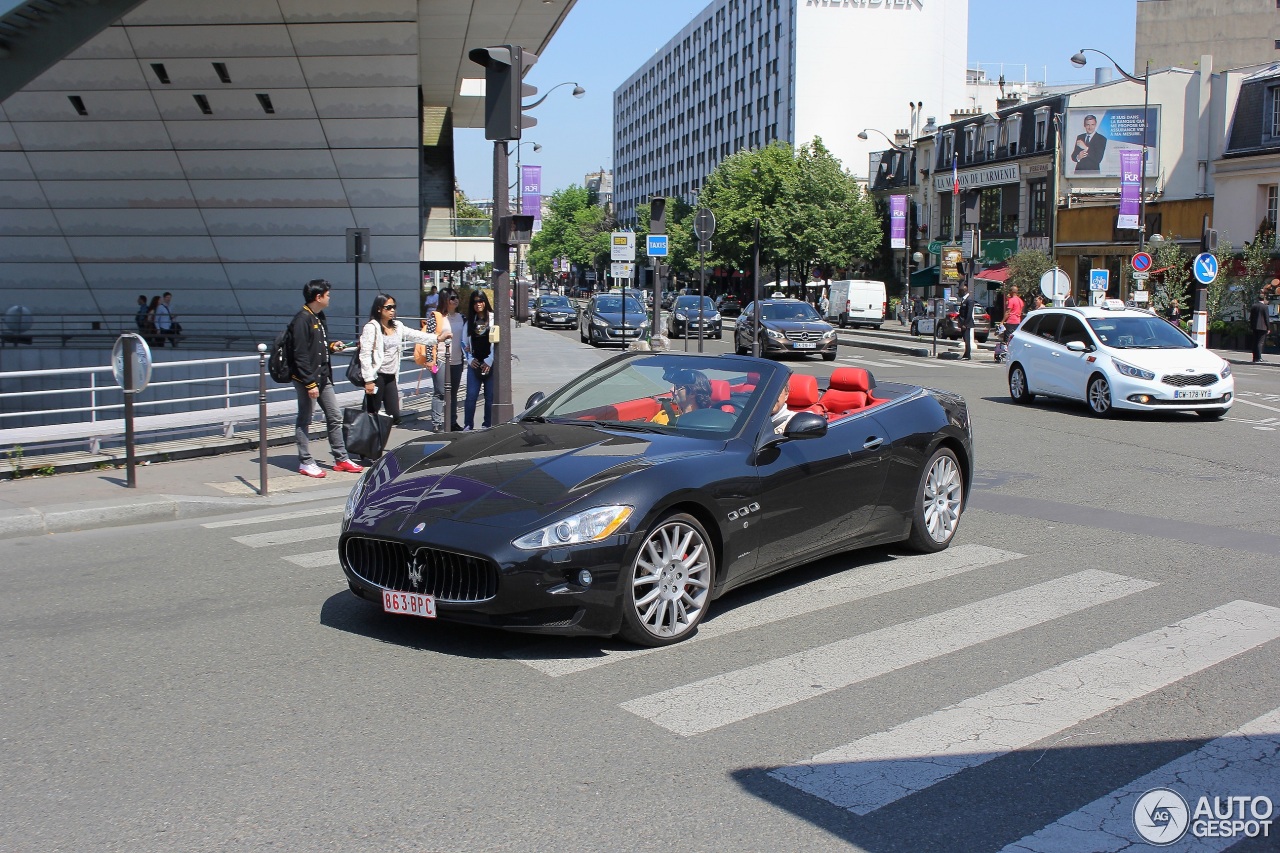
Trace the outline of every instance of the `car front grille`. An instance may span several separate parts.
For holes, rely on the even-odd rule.
[[[1177,387],[1200,386],[1209,386],[1217,382],[1219,377],[1215,374],[1211,373],[1206,373],[1202,374],[1172,374],[1164,375],[1161,379],[1162,383]]]
[[[350,571],[372,585],[391,590],[428,594],[443,602],[478,602],[495,598],[498,587],[497,567],[490,561],[462,554],[428,547],[413,548],[402,543],[352,535],[346,540],[342,558]]]
[[[798,331],[785,331],[784,334],[787,340],[802,342],[814,342],[821,341],[823,337],[823,333],[819,332],[804,330]]]

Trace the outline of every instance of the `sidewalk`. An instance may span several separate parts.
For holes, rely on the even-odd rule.
[[[291,425],[268,448],[268,497],[258,495],[260,464],[258,450],[243,450],[243,441],[221,453],[205,439],[168,443],[166,453],[176,461],[153,461],[136,467],[137,488],[127,489],[124,465],[104,470],[39,476],[29,474],[17,480],[0,480],[0,538],[160,521],[225,512],[239,512],[312,500],[343,498],[359,476],[327,470],[327,477],[319,480],[298,475]],[[513,403],[518,412],[532,393],[553,390],[614,353],[593,350],[550,332],[523,325],[513,330]],[[392,434],[392,442],[397,444],[429,432],[429,423],[408,417]],[[328,449],[323,437],[313,438],[313,453],[324,463]]]

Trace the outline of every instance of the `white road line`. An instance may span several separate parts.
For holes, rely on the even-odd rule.
[[[291,563],[306,568],[316,568],[341,565],[336,548],[323,551],[287,556],[282,558]]]
[[[938,359],[930,358],[918,358],[910,360],[902,359],[893,358],[885,360],[894,364],[907,367],[936,367],[941,363]]]
[[[1207,796],[1212,809],[1213,797],[1274,795],[1276,779],[1275,755],[1280,752],[1280,707],[1254,719],[1197,750],[1180,757],[1086,805],[1033,834],[1005,847],[1000,853],[1046,853],[1071,850],[1113,851],[1143,849],[1147,846],[1135,830],[1134,807],[1143,794],[1155,788],[1171,788],[1186,799],[1191,820],[1201,796]],[[1243,840],[1242,836],[1227,838],[1193,838],[1190,832],[1176,849],[1184,850],[1193,844],[1196,851],[1222,851]],[[1269,834],[1274,840],[1278,827],[1273,822]]]
[[[318,516],[341,512],[343,509],[342,505],[334,507],[274,514],[249,518],[227,520],[204,523],[202,527],[212,529],[240,526]]]
[[[976,544],[965,544],[936,554],[901,557],[881,564],[859,566],[844,572],[775,594],[717,615],[713,606],[710,618],[700,626],[696,634],[676,648],[883,594],[917,586],[937,580],[1020,558],[1025,555]],[[673,647],[657,648],[602,649],[596,647],[585,650],[580,642],[550,639],[510,651],[506,655],[552,677],[570,675],[600,666],[630,660],[659,651],[674,651]]]
[[[1238,396],[1234,399],[1236,403],[1240,403],[1265,409],[1274,412],[1280,412],[1280,408],[1269,406],[1251,401]]]
[[[863,816],[970,768],[1028,746],[1072,726],[1265,643],[1280,638],[1280,609],[1244,601],[1236,601],[1094,653],[1089,654],[935,712],[820,754],[799,765],[783,767],[771,772],[774,778]]]
[[[837,361],[855,364],[859,366],[867,366],[885,368],[893,368],[899,366],[890,363],[872,360],[856,356],[840,356]]]
[[[683,736],[698,734],[787,706],[1086,609],[1151,588],[1156,583],[1095,570],[1088,570],[970,604],[635,699],[622,704],[623,708]]]
[[[291,528],[237,537],[233,537],[233,541],[254,548],[266,547],[320,539],[327,537],[337,536],[340,532],[340,525],[335,523],[301,528]]]

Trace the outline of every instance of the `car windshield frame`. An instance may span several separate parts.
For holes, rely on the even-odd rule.
[[[1197,344],[1180,329],[1163,319],[1154,315],[1129,315],[1118,314],[1085,318],[1091,333],[1105,347],[1112,349],[1132,349],[1153,350],[1157,349],[1186,350],[1197,349]]]
[[[825,322],[817,310],[807,303],[798,301],[792,302],[761,302],[761,317],[762,321],[787,322]],[[785,313],[792,316],[777,316],[775,315]],[[803,316],[794,316],[798,314]]]
[[[777,363],[743,356],[638,352],[623,354],[578,377],[540,401],[520,416],[520,422],[529,421],[648,432],[722,441],[737,438],[754,421],[780,374],[790,375],[790,369]],[[674,424],[654,423],[650,418],[614,420],[573,417],[602,407],[649,398],[671,397],[672,385],[670,378],[677,371],[699,371],[712,380],[742,379],[753,373],[759,374],[758,380],[746,397],[739,396],[740,411],[732,416],[736,419],[724,428],[682,425],[678,418]],[[716,403],[706,411],[718,408]]]
[[[684,295],[677,298],[674,302],[671,310],[696,310],[699,302],[699,297]],[[713,313],[717,312],[712,299],[704,296],[701,299],[704,311]]]
[[[598,296],[593,305],[593,310],[600,314],[615,314],[622,315],[623,311],[623,297],[620,295]],[[644,307],[633,297],[627,297],[627,303],[625,313],[641,315],[646,313]],[[612,303],[617,307],[603,307],[606,302]]]
[[[573,308],[567,297],[559,296],[543,296],[539,298],[538,306],[544,308],[562,308],[567,310]]]

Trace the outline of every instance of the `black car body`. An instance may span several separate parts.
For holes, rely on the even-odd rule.
[[[674,338],[697,337],[700,331],[704,337],[718,339],[722,337],[722,318],[710,298],[685,295],[676,298],[667,317],[666,328],[668,336]]]
[[[642,303],[634,298],[625,298],[620,294],[601,294],[592,297],[584,308],[579,312],[578,323],[581,341],[596,346],[611,344],[625,344],[630,341],[644,336],[648,331],[648,315]]]
[[[689,637],[711,601],[730,589],[834,552],[904,540],[919,550],[939,551],[952,541],[972,476],[973,446],[967,407],[960,397],[907,385],[880,385],[864,370],[840,367],[821,396],[833,405],[811,404],[793,414],[782,435],[776,432],[771,407],[781,394],[802,405],[818,395],[815,377],[795,375],[782,364],[748,357],[645,352],[622,354],[582,375],[506,424],[485,431],[423,436],[390,452],[361,478],[348,500],[338,547],[343,569],[353,593],[399,613],[397,601],[430,598],[430,616],[530,633],[623,635],[651,646]],[[632,394],[639,376],[656,386],[700,373],[723,385],[719,402],[660,425],[650,413],[670,404],[661,394],[603,403],[593,392],[617,386]],[[669,595],[672,627],[644,626]],[[686,624],[676,622],[676,610],[689,595],[699,605]],[[945,517],[935,510],[943,498],[950,501]],[[676,557],[659,562],[654,555],[671,552]]]
[[[741,302],[737,296],[726,294],[719,297],[716,303],[717,308],[723,316],[737,316],[741,314],[742,308]]]
[[[535,303],[532,315],[532,322],[534,326],[545,328],[553,327],[572,328],[577,325],[578,321],[576,309],[567,297],[551,295],[539,296]]]
[[[761,301],[763,355],[802,354],[820,354],[824,360],[833,361],[836,357],[838,341],[835,327],[821,318],[820,314],[809,304],[797,299],[768,299]],[[743,309],[735,330],[735,349],[740,354],[750,353],[755,335],[755,304],[751,303]]]

